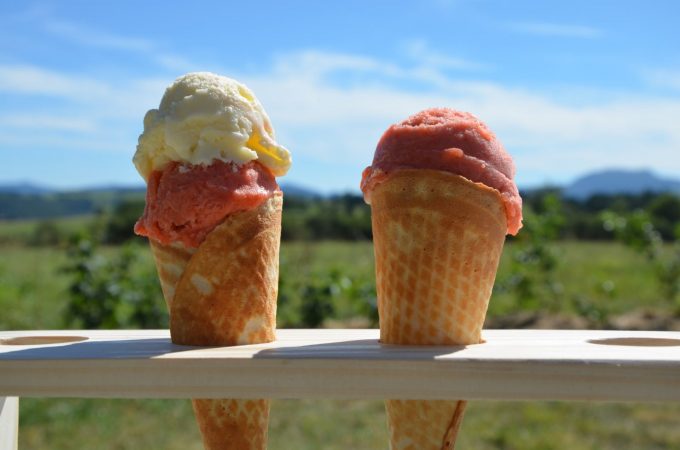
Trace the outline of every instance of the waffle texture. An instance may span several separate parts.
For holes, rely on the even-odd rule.
[[[232,214],[208,234],[206,238],[197,249],[187,249],[179,243],[163,245],[151,240],[151,245],[166,302],[170,312],[171,336],[174,344],[207,346],[252,344],[270,342],[275,339],[276,312],[282,195],[278,192],[253,210]],[[204,445],[207,450],[260,450],[266,448],[269,410],[269,401],[264,399],[194,399],[193,404],[196,417],[203,436]]]
[[[192,403],[196,418],[203,437],[204,447],[210,450],[222,449],[237,450],[245,450],[266,449],[270,401],[263,399],[193,399]]]
[[[481,333],[507,229],[506,215],[500,194],[495,190],[447,172],[422,169],[406,169],[393,172],[386,180],[375,186],[371,194],[371,202],[381,343],[408,345],[467,345],[481,342]],[[453,448],[465,405],[464,401],[417,401],[387,400],[386,404],[392,449],[436,450]]]

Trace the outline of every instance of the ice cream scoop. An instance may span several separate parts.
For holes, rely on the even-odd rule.
[[[180,242],[190,248],[197,248],[211,231],[228,216],[236,212],[251,210],[280,190],[274,176],[267,168],[256,162],[249,162],[239,165],[216,160],[209,165],[197,165],[189,167],[175,162],[170,162],[161,170],[154,170],[149,177],[147,189],[147,200],[144,213],[135,226],[135,232],[165,245],[175,242]]]
[[[521,227],[521,198],[514,180],[515,167],[511,157],[492,131],[472,114],[445,108],[435,108],[422,111],[388,128],[378,143],[371,166],[366,168],[362,177],[361,188],[368,203],[375,185],[385,180],[387,175],[401,169],[430,169],[448,172],[459,175],[473,182],[483,184],[498,191],[502,197],[508,221],[508,233],[516,234]]]
[[[144,117],[144,131],[140,136],[133,162],[144,179],[148,180],[152,171],[161,169],[170,161],[195,165],[206,165],[216,160],[240,164],[256,160],[277,176],[285,175],[291,164],[291,156],[289,151],[275,141],[273,128],[267,115],[257,98],[246,86],[233,79],[206,72],[184,74],[167,88],[158,108],[149,110]]]

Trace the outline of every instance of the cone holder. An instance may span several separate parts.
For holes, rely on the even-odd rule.
[[[171,344],[168,330],[26,331],[0,332],[0,450],[16,449],[18,397],[158,398],[260,398],[425,399],[680,402],[680,332],[605,331],[597,330],[487,330],[483,332],[484,343],[466,346],[401,346],[380,344],[378,329],[278,330],[276,342],[234,347],[191,347]]]

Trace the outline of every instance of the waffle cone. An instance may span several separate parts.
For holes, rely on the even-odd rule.
[[[282,197],[280,193],[272,196],[255,209],[230,215],[210,233],[197,249],[187,249],[180,243],[163,245],[151,240],[151,246],[165,299],[170,312],[170,327],[172,340],[174,344],[206,346],[252,344],[270,342],[275,339],[276,309]],[[193,406],[206,450],[258,450],[266,448],[269,410],[269,399],[193,399]]]
[[[495,190],[450,173],[433,170],[399,170],[375,187],[371,194],[371,202],[381,343],[411,345],[467,345],[481,342],[481,333],[507,229],[506,216],[500,194]],[[453,448],[465,406],[465,401],[386,400],[386,407],[392,449],[436,450]]]

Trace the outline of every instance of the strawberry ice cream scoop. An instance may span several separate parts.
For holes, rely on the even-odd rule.
[[[240,165],[230,162],[216,161],[209,165],[193,165],[174,162],[168,164],[161,170],[154,170],[149,177],[144,214],[135,225],[135,232],[140,235],[149,237],[165,245],[178,241],[191,248],[198,247],[208,234],[229,215],[236,212],[249,210],[257,207],[279,189],[274,176],[268,168],[255,161]]]
[[[497,138],[484,124],[471,114],[444,108],[435,108],[422,111],[397,124],[390,126],[379,141],[372,164],[364,170],[361,183],[361,188],[368,204],[373,187],[388,178],[390,173],[403,169],[432,169],[450,172],[495,189],[501,194],[504,203],[507,220],[507,233],[515,235],[522,226],[522,203],[517,186],[513,180],[515,173],[515,167],[511,157]]]

